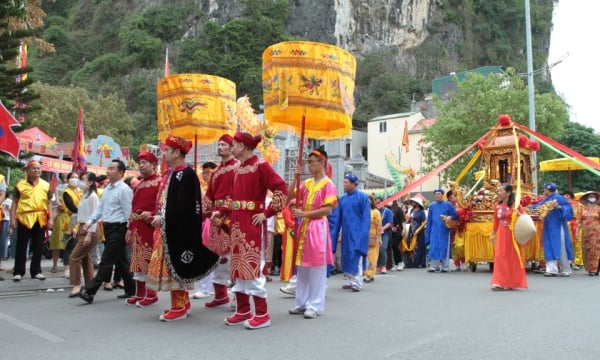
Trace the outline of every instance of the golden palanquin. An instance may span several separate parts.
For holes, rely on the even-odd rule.
[[[471,265],[473,271],[477,262],[492,262],[494,258],[494,246],[490,241],[493,225],[493,220],[497,187],[501,184],[508,183],[517,189],[517,171],[520,171],[520,180],[521,196],[533,196],[532,162],[533,152],[528,146],[519,146],[519,141],[511,124],[503,127],[497,127],[487,143],[480,147],[482,159],[480,171],[483,175],[483,184],[480,190],[466,196],[459,194],[459,205],[464,208],[469,208],[471,212],[470,218],[464,225],[465,262]],[[524,247],[525,261],[539,261],[543,259],[543,253],[541,237],[541,222],[535,222],[539,232]],[[451,184],[451,188],[456,192],[461,192],[457,184]]]

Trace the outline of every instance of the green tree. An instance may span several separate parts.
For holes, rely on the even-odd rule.
[[[84,109],[84,123],[85,135],[87,139],[94,138],[100,135],[107,135],[112,137],[122,146],[133,146],[133,129],[132,120],[126,111],[125,101],[114,94],[105,96],[99,95],[95,98],[91,98],[86,89],[73,87],[53,86],[36,82],[32,87],[42,95],[38,101],[42,109],[31,116],[32,124],[39,127],[52,136],[56,138],[57,142],[67,142],[74,141],[80,106]]]
[[[226,78],[236,83],[237,92],[239,96],[248,95],[255,106],[262,104],[262,90],[261,86],[262,68],[262,52],[272,44],[291,39],[285,32],[285,14],[289,11],[287,1],[279,0],[261,0],[247,3],[245,17],[233,20],[222,26],[211,21],[207,22],[202,31],[197,37],[186,39],[182,42],[180,54],[178,58],[178,70],[183,73],[187,72],[212,74]]]
[[[410,77],[407,73],[400,71],[394,60],[397,55],[394,51],[386,51],[367,55],[357,63],[357,67],[355,95],[357,107],[353,119],[355,127],[364,127],[366,122],[370,119],[377,116],[410,111],[413,94],[424,94],[424,88],[420,82]]]
[[[484,133],[497,124],[498,115],[507,114],[517,123],[528,125],[528,92],[525,83],[509,69],[506,74],[491,74],[486,77],[479,74],[468,74],[465,80],[456,82],[456,90],[451,96],[448,102],[442,102],[435,98],[435,103],[439,111],[435,124],[424,131],[424,140],[427,145],[425,152],[427,164],[440,164],[454,156],[481,137]],[[561,99],[554,95],[548,94],[535,94],[536,124],[537,131],[550,137],[555,138],[561,134],[568,119],[567,107]],[[443,180],[454,179],[471,158],[465,156],[443,173]],[[541,149],[538,153],[538,161],[549,158],[550,154],[549,150]]]
[[[26,1],[22,0],[14,0],[12,1],[1,1],[0,6],[0,99],[8,110],[14,112],[22,123],[21,128],[15,127],[15,131],[23,130],[29,126],[28,115],[38,108],[30,102],[40,97],[30,86],[33,81],[30,75],[25,78],[25,74],[31,73],[34,69],[30,66],[14,66],[17,55],[25,59],[25,54],[19,51],[21,45],[36,43],[42,53],[54,50],[51,45],[34,36],[34,31],[42,27],[43,23],[42,19],[45,14],[40,7],[41,0]],[[10,159],[3,153],[0,157],[0,165],[15,167],[20,165]],[[20,77],[19,81],[15,81],[16,77]]]
[[[588,157],[600,157],[600,134],[594,132],[594,129],[575,122],[568,122],[565,127],[564,132],[554,140]],[[571,187],[573,192],[581,192],[593,190],[596,191],[600,190],[600,178],[594,174],[586,170],[573,170],[570,175],[571,179]],[[569,188],[568,183],[569,172],[565,171],[553,171],[551,172],[544,172],[540,173],[540,177],[543,182],[555,182],[561,190],[566,190]]]

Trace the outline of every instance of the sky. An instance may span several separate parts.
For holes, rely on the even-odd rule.
[[[563,59],[551,69],[552,82],[557,93],[562,96],[570,107],[570,120],[592,127],[596,132],[600,132],[600,118],[593,112],[599,109],[597,103],[599,94],[595,91],[600,84],[600,78],[598,66],[597,34],[598,16],[600,12],[600,0],[559,0],[558,4],[555,4],[548,62],[549,66]]]

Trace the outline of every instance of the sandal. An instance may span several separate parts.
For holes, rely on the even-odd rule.
[[[123,289],[124,289],[124,284],[121,280],[121,282],[115,282],[112,284],[112,288]]]
[[[110,283],[106,283],[103,287],[104,290],[107,291],[113,291],[113,287]]]

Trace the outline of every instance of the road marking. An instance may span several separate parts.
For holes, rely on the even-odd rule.
[[[64,339],[47,332],[41,329],[31,325],[25,322],[12,317],[9,315],[0,312],[0,320],[4,320],[25,330],[33,334],[45,339],[50,342],[55,343],[64,342]]]

